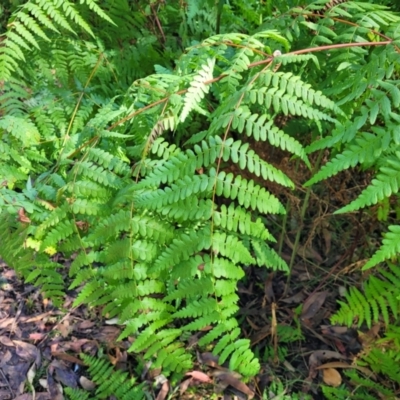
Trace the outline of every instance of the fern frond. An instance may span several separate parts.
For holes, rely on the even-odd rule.
[[[371,268],[375,266],[379,263],[392,258],[396,257],[400,252],[400,226],[396,225],[392,225],[388,227],[389,232],[385,233],[382,245],[363,267],[364,270]]]
[[[340,310],[332,317],[332,322],[345,324],[350,327],[355,321],[359,327],[365,321],[369,328],[373,322],[376,323],[382,317],[386,325],[390,323],[389,316],[389,309],[395,318],[397,317],[399,308],[399,300],[400,292],[396,284],[400,282],[400,268],[392,266],[391,273],[386,271],[383,274],[386,279],[370,276],[368,280],[364,285],[364,293],[360,292],[357,288],[352,287],[346,295],[346,302],[338,302],[341,306]]]
[[[267,245],[265,241],[256,240],[252,240],[251,245],[255,253],[255,258],[258,266],[265,266],[271,268],[275,270],[289,271],[289,268],[285,261],[271,248]]]
[[[220,211],[214,211],[213,216],[215,225],[232,232],[237,232],[264,240],[276,241],[266,228],[260,218],[253,222],[251,214],[241,207],[235,207],[233,203],[227,207],[224,205],[221,206]]]
[[[208,59],[206,64],[202,65],[192,80],[189,88],[185,96],[184,101],[184,106],[182,110],[181,114],[179,118],[181,122],[185,121],[190,112],[199,105],[205,94],[208,93],[210,87],[207,81],[211,81],[213,77],[213,72],[215,63],[215,59]]]
[[[246,247],[241,240],[234,236],[230,236],[223,232],[214,232],[212,239],[212,246],[213,252],[217,254],[219,253],[223,256],[233,261],[233,263],[242,263],[248,265],[254,263],[254,259],[251,255],[249,251]]]
[[[176,264],[183,260],[187,260],[191,255],[204,249],[208,249],[210,246],[210,240],[208,232],[209,228],[205,227],[201,231],[188,233],[183,232],[180,234],[176,235],[172,242],[160,255],[155,261],[151,269],[152,272],[160,272],[168,268],[172,265]]]
[[[361,137],[357,138],[354,144],[349,144],[346,150],[339,154],[320,169],[310,180],[305,183],[305,186],[309,186],[315,183],[332,176],[343,170],[349,169],[350,167],[354,167],[359,163],[364,164],[370,164],[377,160],[381,154],[382,144],[381,138],[370,133],[364,132]]]
[[[380,168],[380,172],[367,188],[360,194],[358,198],[346,206],[335,212],[337,213],[343,213],[353,211],[366,206],[378,203],[378,202],[391,195],[398,192],[400,183],[400,152],[396,152],[396,156],[389,157],[384,161],[384,165]]]
[[[82,359],[88,367],[88,372],[97,387],[94,393],[90,393],[90,398],[96,400],[100,400],[108,398],[111,395],[115,396],[118,400],[141,400],[146,398],[144,384],[140,384],[126,372],[115,370],[113,366],[106,360],[82,354],[81,355]],[[89,395],[85,391],[76,389],[66,388],[66,392],[71,399],[87,399]]]

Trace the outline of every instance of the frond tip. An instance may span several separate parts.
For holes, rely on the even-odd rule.
[[[208,82],[212,80],[213,76],[213,72],[215,63],[215,59],[208,59],[206,64],[203,64],[191,82],[190,86],[185,96],[184,102],[184,106],[181,113],[180,118],[181,122],[185,121],[190,112],[199,105],[205,94],[208,93],[210,86]]]

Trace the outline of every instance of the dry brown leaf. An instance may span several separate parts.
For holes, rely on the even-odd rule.
[[[83,362],[79,359],[78,358],[66,353],[55,351],[53,351],[51,352],[52,356],[53,356],[59,359],[71,362],[77,364],[81,365],[85,365],[84,362]]]
[[[305,297],[305,294],[302,292],[304,291],[301,291],[297,293],[296,294],[289,297],[285,299],[281,300],[283,302],[289,304],[293,303],[298,304],[302,302]]]
[[[73,388],[77,388],[78,386],[78,378],[77,376],[71,369],[67,368],[60,368],[56,367],[55,370],[55,374],[57,381],[62,383],[64,385],[62,386],[67,386]]]
[[[337,387],[342,383],[342,379],[340,374],[336,369],[332,368],[325,368],[327,369],[323,369],[323,379],[324,383],[330,386]]]
[[[356,369],[358,370],[370,378],[374,380],[378,379],[377,378],[375,374],[369,369],[368,368],[356,365],[344,363],[345,362],[336,361],[338,362],[332,362],[326,363],[315,368],[317,370],[319,370],[329,368],[333,368],[352,369]]]
[[[79,378],[79,382],[83,389],[88,390],[86,391],[91,391],[95,389],[96,385],[96,384],[84,376],[82,376]]]
[[[187,373],[184,375],[192,377],[193,379],[198,381],[202,383],[209,383],[211,382],[211,378],[206,374],[201,371],[192,371]]]
[[[91,328],[96,325],[96,322],[94,321],[86,320],[77,324],[75,328],[77,330],[85,330]]]
[[[315,316],[315,315],[319,310],[322,306],[325,301],[328,294],[327,290],[322,292],[317,292],[311,295],[304,303],[301,315],[301,319],[310,319]]]
[[[5,318],[0,320],[0,329],[3,329],[9,327],[7,326],[12,326],[15,322],[15,318]]]
[[[73,326],[71,326],[68,320],[69,319],[64,319],[61,323],[57,324],[56,328],[60,333],[63,338],[67,338],[72,331],[73,330]]]
[[[309,374],[308,378],[311,379],[315,378],[317,373],[316,369],[325,361],[329,359],[335,359],[344,360],[348,358],[339,353],[334,351],[324,350],[318,350],[313,352],[310,356],[309,361]]]
[[[16,352],[19,357],[27,361],[34,361],[38,366],[40,363],[40,358],[41,360],[39,349],[38,351],[37,347],[32,344],[28,343],[19,340],[15,340],[13,341],[16,346]]]
[[[209,352],[205,352],[197,355],[200,363],[210,366],[214,368],[220,368],[219,363],[218,365],[219,358],[220,357],[216,356]]]
[[[6,336],[0,336],[0,343],[6,346],[10,347],[14,347],[15,345],[13,341]]]
[[[264,292],[265,296],[264,298],[268,301],[266,302],[271,303],[275,301],[275,295],[273,287],[273,282],[274,274],[272,273],[270,273],[264,285]]]
[[[53,400],[64,400],[64,397],[62,393],[62,386],[54,381],[54,379],[51,374],[47,374],[47,388]]]
[[[212,373],[217,379],[222,388],[226,388],[227,386],[231,386],[237,390],[247,395],[250,400],[254,398],[255,393],[245,384],[237,377],[238,375],[233,372],[229,371],[220,371],[216,370]]]
[[[166,396],[167,397],[169,390],[169,381],[166,380],[162,385],[162,386],[156,398],[156,400],[165,400]]]
[[[180,395],[182,396],[184,392],[188,389],[188,387],[196,385],[203,383],[211,383],[211,380],[209,376],[204,373],[200,371],[191,371],[184,375],[189,377],[190,378],[185,380],[179,385],[180,389]]]
[[[47,334],[41,333],[30,333],[29,336],[29,340],[38,341],[42,340],[46,335]]]
[[[332,234],[330,230],[328,229],[329,225],[330,224],[327,224],[323,227],[322,231],[322,235],[324,239],[325,245],[325,255],[327,255],[330,251],[331,250]]]
[[[20,222],[26,223],[30,223],[32,221],[25,215],[25,211],[24,208],[20,208],[18,211],[18,218]]]

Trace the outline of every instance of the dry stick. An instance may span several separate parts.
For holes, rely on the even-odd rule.
[[[292,251],[289,267],[289,271],[284,292],[282,297],[286,296],[289,286],[291,278],[293,266],[299,244],[300,237],[301,233],[301,229],[298,229],[296,235],[294,245]],[[300,219],[302,225],[304,220],[306,210],[308,207],[309,198],[311,193],[311,188],[310,185],[307,189],[305,198],[301,210]],[[317,170],[322,159],[323,151],[321,150],[319,154],[315,164],[312,172],[313,174]]]
[[[158,28],[162,37],[163,41],[163,44],[167,43],[166,42],[165,34],[164,33],[161,24],[157,15],[157,12],[154,7],[154,4],[151,4],[151,8],[154,15],[155,20]]]
[[[10,392],[11,392],[12,398],[15,398],[15,395],[9,382],[5,374],[4,373],[3,369],[0,366],[0,372],[3,378],[7,385]]]
[[[343,262],[348,255],[352,255],[358,243],[358,238],[356,241],[355,239],[351,247],[342,255],[337,263],[332,267],[331,268],[329,272],[322,280],[319,284],[314,290],[308,297],[305,301],[305,302],[321,288],[325,283],[328,279],[336,270]]]

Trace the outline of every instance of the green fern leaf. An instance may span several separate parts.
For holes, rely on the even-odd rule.
[[[389,232],[386,233],[383,240],[382,245],[379,249],[369,260],[364,266],[363,269],[365,270],[373,267],[379,263],[394,257],[400,253],[400,226],[396,225],[389,226]]]
[[[361,193],[359,197],[348,205],[335,212],[337,213],[343,213],[353,211],[366,206],[378,203],[378,202],[391,195],[398,192],[400,183],[400,152],[396,152],[396,157],[392,157],[385,159],[384,166],[380,167],[380,172],[367,188]]]
[[[191,82],[190,86],[185,96],[183,109],[179,118],[181,122],[185,121],[187,117],[192,110],[199,105],[200,101],[203,99],[205,94],[208,93],[210,87],[207,81],[211,81],[213,77],[213,71],[215,63],[215,59],[208,59],[206,64],[202,65],[195,76]]]

